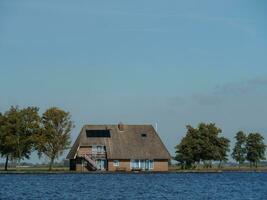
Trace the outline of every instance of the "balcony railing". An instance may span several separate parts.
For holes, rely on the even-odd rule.
[[[100,158],[106,158],[106,152],[94,152],[90,153],[85,153],[87,154],[82,153],[84,154],[80,153],[78,155],[79,157],[83,157],[87,156],[93,159]]]

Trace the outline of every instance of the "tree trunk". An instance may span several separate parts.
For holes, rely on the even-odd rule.
[[[51,160],[49,166],[49,171],[53,170],[52,169],[52,168],[54,162],[54,158],[51,158]]]
[[[207,161],[204,160],[203,162],[204,166],[204,168],[208,168],[208,164]]]
[[[199,169],[200,167],[200,161],[198,161],[196,167],[196,169]]]
[[[9,156],[7,154],[6,158],[5,167],[5,171],[9,170],[8,169],[8,164]]]
[[[219,168],[222,168],[222,161],[220,159],[219,164]]]

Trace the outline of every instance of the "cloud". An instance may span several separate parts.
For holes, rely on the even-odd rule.
[[[192,95],[192,99],[199,104],[205,106],[215,106],[221,104],[223,101],[222,97],[218,95],[211,94],[197,93],[199,94],[194,94]]]
[[[249,89],[248,84],[247,86],[246,82],[229,82],[231,83],[222,84],[224,85],[219,85],[214,88],[213,93],[217,95],[242,95],[248,93]]]
[[[257,78],[251,79],[247,81],[249,84],[260,86],[267,86],[267,77],[259,77]]]
[[[186,102],[186,99],[182,97],[178,96],[173,97],[169,98],[168,102],[169,100],[169,105],[172,106],[177,106],[183,104],[187,103]]]
[[[255,77],[257,78],[253,78],[240,81],[236,82],[230,82],[220,85],[219,85],[212,89],[212,91],[208,92],[204,92],[194,93],[190,96],[185,97],[181,97],[177,96],[169,99],[169,105],[173,107],[180,106],[178,105],[184,104],[187,102],[194,102],[202,106],[216,106],[220,105],[225,102],[229,99],[231,99],[252,94],[262,94],[266,93],[267,95],[267,77]]]
[[[266,89],[267,83],[267,77],[257,77],[255,78],[249,79],[237,82],[230,82],[220,86],[215,87],[213,93],[219,95],[246,95],[246,94],[254,92],[260,89],[262,92],[267,91]]]

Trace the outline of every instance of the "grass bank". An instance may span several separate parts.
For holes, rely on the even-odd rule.
[[[50,172],[48,167],[18,167],[16,168],[9,168],[8,171],[6,171],[2,168],[0,168],[0,174],[11,173],[65,173],[70,172],[68,167],[57,167],[53,168]]]
[[[231,167],[227,166],[222,168],[218,168],[216,167],[210,168],[186,169],[186,170],[176,166],[170,166],[169,168],[169,172],[166,173],[210,173],[231,172],[267,172],[267,166],[255,168],[251,168],[246,166],[238,167]],[[69,171],[69,167],[56,167],[49,171],[48,167],[19,167],[15,168],[9,168],[8,171],[4,171],[4,169],[0,167],[0,174],[53,174],[58,173],[56,174],[67,173],[73,173],[71,174],[80,173],[113,173],[111,172],[81,172]],[[118,172],[112,172],[115,173],[120,173]],[[140,172],[143,173],[147,173],[145,172]]]
[[[209,168],[205,168],[201,167],[197,169],[181,169],[181,167],[173,166],[172,165],[169,169],[170,172],[182,172],[180,173],[187,172],[202,172],[204,173],[215,172],[213,173],[218,172],[267,172],[267,166],[263,166],[256,168],[251,168],[247,166],[237,167],[239,166],[234,167],[230,166],[226,166],[221,168],[215,167]]]

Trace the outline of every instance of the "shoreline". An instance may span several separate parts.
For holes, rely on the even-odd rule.
[[[243,173],[267,173],[267,169],[265,166],[264,168],[252,169],[247,168],[235,169],[231,168],[227,169],[228,168],[222,169],[208,169],[188,170],[171,170],[164,172],[151,172],[147,171],[135,172],[124,172],[120,171],[120,172],[99,171],[79,172],[66,170],[62,169],[62,170],[58,169],[50,171],[47,170],[49,169],[35,169],[21,170],[11,169],[7,171],[5,171],[2,169],[0,169],[0,175],[9,174],[60,174],[173,174],[194,173]]]

